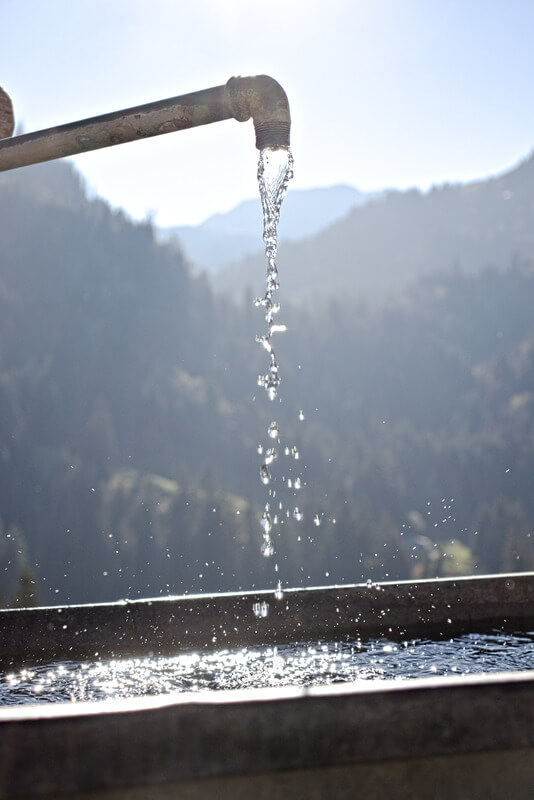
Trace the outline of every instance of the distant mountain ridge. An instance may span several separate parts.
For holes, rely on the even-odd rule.
[[[222,267],[253,253],[261,251],[262,222],[260,202],[259,198],[244,201],[229,212],[215,214],[198,226],[181,226],[159,229],[158,236],[161,241],[177,241],[188,259],[194,264],[213,274],[219,272]],[[364,193],[349,185],[338,185],[330,187],[290,191],[284,203],[284,212],[280,221],[279,236],[281,241],[295,241],[315,235],[346,215],[351,209],[363,205],[378,196],[378,193]]]
[[[466,184],[447,184],[435,187],[425,193],[415,189],[407,191],[390,191],[376,201],[352,209],[346,216],[312,237],[296,242],[283,242],[279,250],[278,263],[284,295],[300,303],[331,296],[342,297],[351,296],[378,299],[398,290],[419,276],[456,269],[474,275],[490,265],[505,268],[515,261],[534,259],[534,157],[532,154],[512,169],[498,176]],[[248,287],[255,291],[261,283],[264,270],[263,257],[259,254],[228,267],[216,277],[215,285],[223,291],[227,284],[237,289]]]

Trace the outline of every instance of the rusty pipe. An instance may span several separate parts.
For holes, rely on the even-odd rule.
[[[10,99],[7,93],[0,87],[0,140],[3,138],[12,136],[14,129],[14,120],[13,107]]]
[[[252,117],[254,124],[256,136],[256,147],[260,150],[266,147],[289,147],[290,139],[290,119],[289,106],[286,94],[280,85],[273,79],[268,76],[261,76],[231,78],[225,87],[232,110],[232,116],[239,121],[245,121]]]
[[[285,92],[275,80],[265,75],[231,78],[227,84],[193,93],[175,97],[11,138],[0,139],[0,171],[2,171],[185,129],[228,119],[245,121],[252,117],[255,127],[257,148],[289,146],[290,124],[289,106]],[[5,125],[1,135],[10,137],[13,127],[13,115],[10,100],[3,92],[7,119],[10,111],[11,126]]]

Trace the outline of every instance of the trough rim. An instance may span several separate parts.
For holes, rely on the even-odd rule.
[[[0,723],[62,719],[117,714],[123,714],[177,707],[237,705],[333,697],[351,697],[355,695],[372,695],[439,690],[449,688],[491,686],[503,686],[515,684],[534,684],[534,670],[508,671],[450,676],[434,676],[412,679],[365,679],[341,684],[305,687],[293,686],[238,689],[206,690],[195,692],[174,692],[154,695],[89,701],[25,703],[18,705],[0,707]]]
[[[270,598],[274,596],[274,589],[252,589],[239,591],[210,593],[187,593],[179,595],[162,595],[139,598],[126,598],[117,600],[92,603],[56,604],[38,606],[14,608],[0,608],[0,615],[29,611],[32,612],[49,610],[62,611],[67,609],[121,607],[144,604],[165,603],[172,601],[184,601],[193,600],[208,601],[224,598],[254,597],[259,596]],[[415,579],[373,581],[370,585],[365,582],[317,585],[302,587],[290,587],[282,589],[284,595],[310,594],[314,592],[330,590],[374,589],[428,585],[433,584],[437,586],[450,584],[474,582],[499,579],[504,581],[522,578],[534,578],[534,571],[523,571],[507,573],[495,573]]]

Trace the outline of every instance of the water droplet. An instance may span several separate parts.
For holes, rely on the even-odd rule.
[[[282,588],[281,582],[280,579],[277,583],[277,586],[274,595],[277,600],[283,599],[284,594]]]
[[[260,602],[253,603],[253,612],[256,618],[264,618],[268,616],[269,610],[269,604],[264,601]]]
[[[299,490],[302,486],[302,482],[300,478],[301,477],[297,477],[294,482],[293,487],[294,485],[294,489]]]
[[[261,455],[263,452],[263,446],[260,444],[258,444],[256,450],[257,448],[257,453]]]
[[[303,411],[304,410],[300,410],[298,414],[298,417],[299,421],[304,421],[305,417]]]
[[[269,323],[269,330],[271,333],[274,326],[273,323],[273,316],[280,312],[280,304],[271,302],[267,304],[268,311],[265,316],[266,321]],[[273,291],[279,288],[279,284],[277,280],[278,276],[278,272],[275,266],[274,272],[269,272],[269,288]]]
[[[315,526],[319,526],[321,525],[321,521],[319,515],[317,514],[316,513],[313,519],[313,522]]]
[[[256,342],[262,345],[267,352],[272,354],[273,349],[268,335],[256,335]]]
[[[264,535],[268,536],[272,528],[272,521],[269,513],[266,509],[262,515],[260,522],[262,528],[264,533]]]
[[[367,588],[372,588],[373,586],[373,581],[370,579],[368,579],[366,583]]]
[[[295,446],[293,446],[291,450],[291,453],[296,460],[297,460],[300,458],[300,454],[297,447]]]
[[[268,429],[268,434],[270,438],[274,439],[278,437],[280,432],[279,431],[279,426],[277,422],[276,421],[272,421],[269,426]]]
[[[266,450],[265,457],[265,463],[268,464],[272,463],[272,462],[278,458],[278,454],[275,448],[269,448]]]
[[[303,514],[299,509],[298,507],[295,507],[293,513],[293,518],[294,516],[295,520],[300,521],[303,519]]]
[[[266,485],[270,483],[271,477],[271,476],[268,469],[266,464],[265,463],[261,465],[260,472],[260,477],[263,484]]]
[[[264,541],[261,546],[261,554],[265,557],[271,557],[274,553],[274,546],[272,540],[269,538]]]

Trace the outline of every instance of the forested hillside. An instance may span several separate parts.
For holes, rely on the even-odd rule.
[[[490,266],[505,270],[511,263],[534,256],[534,157],[532,154],[515,168],[495,178],[463,185],[444,184],[424,193],[417,190],[386,193],[383,197],[353,210],[348,216],[317,235],[301,242],[282,244],[279,258],[288,265],[284,291],[302,305],[330,297],[362,297],[369,301],[381,300],[404,288],[417,277],[441,271],[457,269],[473,275]],[[221,273],[216,285],[223,291],[230,284],[238,289],[250,285],[251,277],[262,266],[259,255],[230,266]]]
[[[245,256],[262,252],[262,219],[261,206],[256,199],[246,200],[228,212],[215,214],[197,226],[180,226],[157,230],[157,238],[162,241],[175,241],[183,250],[189,261],[196,267],[204,270],[209,274],[216,274],[225,266],[241,259]],[[292,190],[284,202],[284,213],[281,218],[278,229],[279,241],[300,240],[315,234],[346,215],[352,208],[369,202],[378,197],[377,193],[363,193],[351,186],[340,185],[315,189]]]
[[[465,186],[435,192],[443,234],[432,251],[428,229],[436,224],[419,195],[407,217],[397,217],[397,245],[383,246],[384,277],[402,269],[408,286],[388,301],[368,307],[349,295],[298,307],[290,248],[281,251],[279,264],[288,333],[281,335],[277,350],[282,376],[282,403],[271,406],[256,390],[256,378],[266,362],[253,337],[265,324],[244,291],[223,303],[201,278],[191,276],[179,252],[157,244],[150,224],[135,224],[99,200],[89,200],[75,171],[61,162],[0,175],[0,524],[1,594],[4,603],[97,601],[132,596],[273,586],[273,560],[260,557],[259,509],[264,501],[256,446],[275,414],[287,443],[299,446],[300,461],[278,459],[277,475],[301,476],[307,485],[296,494],[277,484],[280,495],[303,510],[304,521],[286,520],[275,539],[282,581],[292,585],[534,568],[534,321],[534,262],[526,257],[509,258],[513,231],[517,230],[517,253],[528,243],[529,196],[534,197],[534,171],[529,161],[505,187],[487,182],[470,195]],[[445,219],[460,220],[473,232],[473,220],[489,219],[476,202],[494,195],[494,225],[486,229],[488,260],[451,262],[445,257]],[[418,240],[427,275],[411,285],[402,243],[409,241],[414,253]],[[332,253],[323,251],[323,272],[334,286],[342,270],[332,231]],[[353,257],[353,274],[374,270],[371,250]],[[378,205],[358,210],[342,225],[368,231],[359,214],[377,214]],[[261,291],[264,267],[249,266],[254,294]],[[470,198],[459,211],[452,200],[465,190]],[[501,229],[507,231],[508,248],[495,246]]]

